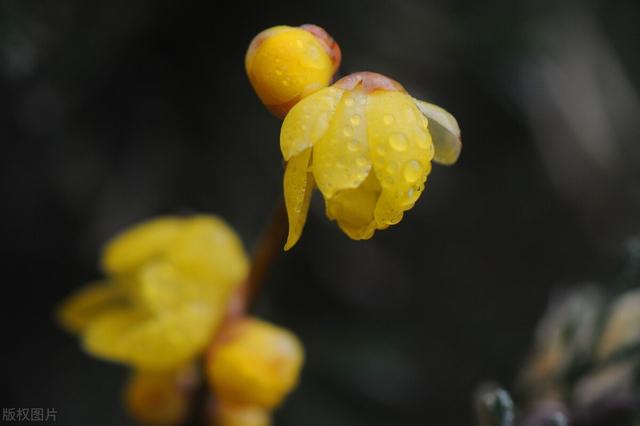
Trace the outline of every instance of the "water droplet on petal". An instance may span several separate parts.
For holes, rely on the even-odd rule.
[[[424,149],[429,149],[430,145],[428,136],[425,131],[419,130],[418,130],[416,139],[417,145],[419,148]]]
[[[388,164],[386,168],[387,173],[392,174],[396,174],[394,173],[398,172],[398,166],[396,163],[392,162]]]
[[[350,121],[353,126],[357,126],[360,125],[361,121],[361,117],[357,114],[355,114],[350,117]]]
[[[411,123],[413,123],[414,122],[416,118],[414,112],[415,111],[411,108],[406,108],[404,112],[406,120]]]
[[[384,177],[380,182],[383,187],[389,187],[393,185],[395,181],[394,180],[392,177]]]
[[[348,137],[352,137],[353,135],[353,131],[351,127],[345,127],[343,130],[343,132],[344,136]]]
[[[383,118],[383,123],[386,125],[391,125],[395,121],[393,116],[389,114],[385,114]]]
[[[405,164],[403,172],[405,180],[410,183],[416,182],[421,176],[423,171],[421,164],[416,160],[411,160]]]
[[[368,163],[367,159],[363,156],[360,156],[356,158],[356,164],[361,167],[363,167],[367,165]]]
[[[345,99],[345,106],[350,107],[352,107],[354,104],[354,100],[352,98],[349,98]]]
[[[405,151],[408,147],[408,141],[405,135],[401,133],[393,133],[389,138],[389,143],[392,148],[397,151]]]
[[[359,141],[354,139],[352,139],[347,143],[347,147],[350,151],[354,152],[358,150],[360,146]]]

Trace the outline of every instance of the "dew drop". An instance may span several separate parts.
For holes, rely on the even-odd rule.
[[[354,104],[354,100],[352,98],[349,98],[345,99],[345,106],[350,107],[352,107]]]
[[[358,140],[352,139],[347,143],[347,147],[349,151],[355,152],[355,151],[359,150],[360,146],[360,144]]]
[[[417,146],[422,149],[429,149],[431,144],[429,142],[427,134],[424,131],[420,130],[417,133],[417,139],[416,137]]]
[[[355,114],[350,117],[350,121],[353,126],[357,126],[360,125],[361,121],[361,117],[357,114]]]
[[[386,177],[381,180],[381,185],[386,188],[392,186],[394,183],[395,182],[393,178],[389,177]]]
[[[393,124],[394,120],[394,118],[393,116],[389,114],[385,114],[383,118],[383,122],[385,125],[389,125]]]
[[[363,167],[367,165],[368,163],[367,159],[363,156],[360,156],[356,158],[356,164],[361,167]]]
[[[343,130],[343,135],[347,137],[351,137],[353,136],[353,132],[352,128],[348,127],[345,127]]]
[[[399,151],[405,151],[408,147],[408,141],[406,137],[401,133],[393,133],[389,138],[389,144],[394,150]]]
[[[300,48],[304,47],[304,42],[303,44],[302,40],[296,40],[296,45],[299,49]]]
[[[394,174],[398,172],[398,166],[396,163],[392,162],[388,164],[386,168],[387,173],[392,174]]]
[[[387,153],[387,149],[385,145],[380,144],[380,145],[377,146],[376,151],[379,154],[377,155],[383,156]]]
[[[420,177],[422,173],[422,167],[417,160],[411,160],[405,164],[403,172],[405,180],[410,183],[416,182]]]
[[[412,123],[414,122],[416,118],[414,112],[412,108],[406,108],[404,111],[404,113],[405,117],[408,122]]]

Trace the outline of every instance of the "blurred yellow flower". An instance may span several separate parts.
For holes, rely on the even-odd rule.
[[[252,318],[243,318],[231,324],[225,329],[211,353],[207,363],[207,375],[217,400],[223,403],[247,406],[257,406],[269,409],[276,407],[293,388],[297,383],[304,356],[302,345],[294,335],[286,330]]]
[[[340,49],[330,36],[321,28],[314,25],[304,25],[300,27],[278,26],[270,28],[258,34],[251,43],[246,54],[245,61],[246,72],[253,87],[262,102],[275,115],[282,118],[293,105],[302,98],[328,85],[340,62]]]
[[[151,220],[127,230],[110,241],[105,247],[102,261],[107,277],[104,281],[79,290],[66,301],[59,310],[59,319],[68,330],[80,334],[85,349],[94,356],[125,363],[142,370],[170,370],[186,363],[203,351],[210,340],[225,311],[225,304],[232,291],[246,279],[248,271],[248,261],[240,240],[224,221],[214,216],[197,216],[190,218],[168,217]]]
[[[326,213],[352,239],[370,239],[376,231],[397,223],[402,219],[403,212],[412,208],[422,192],[433,161],[443,164],[454,164],[461,150],[460,131],[456,120],[442,108],[414,99],[396,82],[379,74],[364,72],[350,75],[298,102],[290,111],[283,122],[280,139],[282,154],[287,163],[284,178],[284,191],[289,220],[289,234],[285,249],[290,249],[299,239],[306,220],[313,187],[317,185],[325,200]]]

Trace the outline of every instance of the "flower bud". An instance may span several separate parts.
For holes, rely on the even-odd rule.
[[[255,405],[265,408],[272,408],[280,404],[284,398],[296,385],[303,360],[303,349],[297,338],[289,331],[252,318],[243,318],[230,324],[222,331],[217,342],[211,352],[207,365],[207,374],[216,399],[221,402],[240,405]]]
[[[246,72],[253,87],[261,101],[275,115],[283,119],[289,109],[302,98],[328,85],[340,62],[341,54],[337,43],[320,27],[313,25],[304,25],[300,27],[278,26],[270,28],[258,34],[250,44],[245,59]]]
[[[142,424],[149,425],[177,425],[185,421],[189,411],[190,386],[182,380],[184,374],[174,372],[152,373],[139,371],[134,373],[125,390],[125,404],[132,417]],[[194,373],[190,370],[190,374]]]
[[[271,426],[271,421],[270,413],[267,409],[257,406],[253,406],[239,405],[227,403],[216,403],[213,408],[212,417],[213,421],[212,425],[219,426]]]

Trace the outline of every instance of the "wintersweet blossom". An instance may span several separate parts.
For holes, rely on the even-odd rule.
[[[107,276],[102,282],[80,289],[65,302],[59,312],[59,317],[67,329],[80,335],[84,349],[94,356],[127,364],[142,370],[170,370],[187,363],[204,350],[221,320],[225,310],[226,303],[233,290],[245,280],[248,272],[248,260],[240,240],[233,230],[222,220],[214,216],[203,216],[188,218],[166,217],[148,221],[119,234],[106,245],[102,258],[103,268]]]
[[[447,165],[455,163],[461,150],[460,131],[455,118],[440,107],[412,98],[397,81],[376,73],[362,72],[347,76],[334,84],[302,99],[288,113],[282,125],[280,139],[281,149],[286,165],[284,180],[285,200],[289,218],[289,235],[284,250],[289,249],[299,240],[305,223],[313,189],[316,185],[324,197],[327,217],[338,222],[339,226],[351,239],[370,239],[376,230],[384,229],[401,221],[404,212],[412,208],[423,192],[432,161]]]

